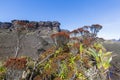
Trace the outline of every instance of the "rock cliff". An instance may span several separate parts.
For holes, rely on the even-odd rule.
[[[56,21],[50,22],[52,21],[40,21],[40,22],[24,20],[13,20],[10,22],[0,22],[0,59],[6,59],[6,58],[15,56],[16,52],[18,52],[18,55],[16,56],[29,56],[35,58],[37,58],[39,54],[46,50],[48,48],[52,45],[52,41],[50,37],[51,34],[58,32],[61,30],[60,27],[60,23]]]

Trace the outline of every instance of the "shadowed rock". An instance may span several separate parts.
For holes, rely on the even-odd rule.
[[[41,27],[43,27],[45,23],[44,21],[40,21],[39,23],[38,21],[38,26]]]
[[[33,29],[37,29],[38,27],[38,22],[32,21],[30,22],[25,25],[26,28],[30,30]]]
[[[53,21],[52,24],[53,27],[59,27],[60,25],[61,24],[57,21]]]
[[[50,48],[52,44],[52,40],[50,36],[51,35],[60,31],[60,23],[57,21],[40,21],[40,22],[24,20],[12,20],[11,23],[9,23],[3,22],[5,23],[0,22],[0,26],[1,28],[5,28],[4,30],[0,29],[0,56],[1,54],[0,58],[5,59],[8,57],[13,57],[15,54],[17,45],[18,45],[17,41],[19,38],[20,48],[18,56],[29,56],[35,58],[37,58],[39,54],[43,52],[49,48]],[[7,29],[10,29],[9,34]]]
[[[5,23],[0,23],[0,28],[7,29],[9,29],[12,25],[12,24],[8,22],[3,22]]]

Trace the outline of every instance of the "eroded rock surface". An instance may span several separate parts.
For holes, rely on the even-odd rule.
[[[12,20],[10,24],[10,22],[0,22],[0,59],[4,59],[15,56],[16,50],[18,46],[19,48],[18,56],[29,56],[35,58],[37,58],[39,54],[43,52],[47,49],[52,45],[52,41],[50,37],[51,33],[52,34],[60,31],[60,23],[56,21],[50,22],[52,21],[40,21],[40,22],[24,20]],[[19,40],[19,44],[18,42]]]

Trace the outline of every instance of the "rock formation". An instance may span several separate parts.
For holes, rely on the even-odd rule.
[[[12,25],[12,23],[6,22],[2,23],[1,21],[0,23],[0,28],[9,29]]]
[[[19,48],[18,52],[18,56],[29,56],[34,58],[38,57],[38,55],[44,51],[52,45],[52,41],[50,37],[51,34],[58,32],[61,30],[60,27],[60,23],[56,21],[50,22],[52,21],[40,21],[40,22],[24,20],[13,20],[10,22],[0,22],[0,60],[2,57],[2,59],[4,58],[11,57],[15,56],[15,54],[18,48]]]

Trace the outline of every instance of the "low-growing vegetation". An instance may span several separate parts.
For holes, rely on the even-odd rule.
[[[102,26],[98,24],[95,24],[90,26],[85,26],[72,31],[67,33],[65,32],[59,32],[55,34],[51,35],[52,40],[53,38],[54,45],[43,53],[39,55],[39,58],[35,60],[29,57],[19,57],[11,58],[5,61],[4,64],[5,65],[0,65],[0,79],[12,80],[107,80],[108,77],[110,79],[109,73],[110,63],[112,59],[111,52],[107,52],[106,50],[98,40],[97,42],[97,34],[102,27]]]

